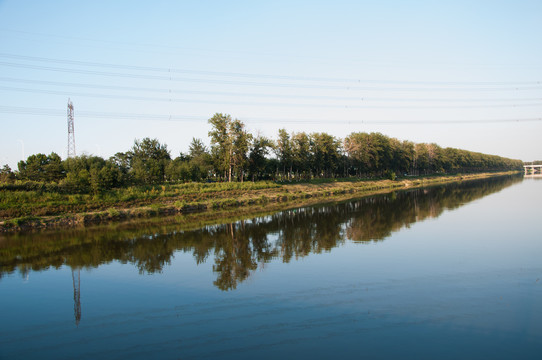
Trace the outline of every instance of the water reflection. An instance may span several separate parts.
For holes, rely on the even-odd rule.
[[[233,290],[260,266],[276,258],[286,262],[315,253],[331,250],[349,240],[362,243],[382,241],[392,233],[417,221],[439,216],[444,210],[455,208],[521,181],[523,177],[503,177],[494,179],[397,192],[338,203],[300,208],[224,224],[207,226],[194,230],[184,230],[187,226],[155,224],[115,231],[97,228],[49,233],[5,236],[0,243],[0,278],[16,271],[26,278],[30,271],[38,271],[67,265],[76,271],[74,278],[74,293],[76,320],[80,320],[79,268],[94,268],[113,261],[132,264],[142,273],[160,272],[169,264],[175,252],[180,251],[192,254],[196,264],[213,261],[213,271],[216,275],[215,286],[222,290]]]

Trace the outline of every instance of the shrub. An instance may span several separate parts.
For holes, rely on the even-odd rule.
[[[395,172],[390,170],[386,170],[385,174],[385,178],[389,179],[390,180],[395,181],[397,176]]]
[[[117,209],[113,208],[109,208],[107,211],[109,215],[109,217],[116,218],[114,217],[118,217],[120,216],[120,212]]]

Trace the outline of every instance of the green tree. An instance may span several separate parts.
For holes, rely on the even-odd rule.
[[[311,144],[310,137],[304,132],[299,133],[294,133],[291,139],[292,147],[293,167],[297,174],[298,179],[300,175],[306,178],[310,178],[310,172],[311,168],[310,164],[311,160],[310,145]]]
[[[15,174],[13,173],[11,168],[6,164],[0,170],[0,182],[7,183],[8,183],[12,182],[15,178]]]
[[[433,173],[441,172],[443,171],[442,156],[442,148],[436,144],[432,143],[427,145],[428,159],[430,172]],[[477,158],[479,159],[478,155]]]
[[[20,161],[18,164],[19,175],[21,179],[27,180],[49,182],[58,181],[65,176],[61,158],[58,154],[52,152],[49,156],[39,153],[28,157],[26,161]]]
[[[339,141],[334,137],[326,133],[314,133],[310,135],[311,142],[310,146],[312,155],[313,166],[318,176],[325,177],[332,177],[336,175],[340,162],[341,154],[341,146]]]
[[[192,175],[190,169],[190,161],[182,156],[180,156],[169,162],[165,169],[166,173],[166,177],[168,181],[179,181],[186,182],[192,180]]]
[[[409,172],[411,167],[414,155],[414,143],[406,141],[402,141],[402,142],[395,138],[391,138],[390,143],[392,152],[391,161],[391,170],[395,173],[404,174]]]
[[[124,178],[121,168],[113,158],[106,160],[98,156],[93,156],[83,155],[77,157],[66,159],[62,165],[67,169],[67,176],[60,183],[65,190],[70,193],[87,193],[91,192],[95,194],[99,194],[114,187],[118,187],[126,184]]]
[[[61,157],[57,153],[52,152],[47,158],[47,163],[45,166],[45,177],[46,175],[45,181],[50,182],[57,182],[62,179],[65,175]]]
[[[363,173],[367,173],[371,166],[372,162],[371,160],[372,154],[369,150],[369,135],[366,133],[352,133],[343,140],[345,151],[347,155],[351,166],[355,175],[359,176]]]
[[[380,175],[386,171],[390,169],[393,154],[392,149],[390,142],[390,138],[380,133],[371,133],[370,136],[371,140],[371,144],[370,151],[372,152],[373,164],[373,171]]]
[[[268,155],[271,148],[272,148],[273,144],[271,140],[263,136],[257,135],[253,140],[249,155],[249,175],[252,179],[254,181],[263,177],[265,173],[267,162],[266,155]]]
[[[121,177],[120,173],[120,169],[116,167],[114,163],[109,161],[105,161],[102,167],[92,167],[90,170],[90,188],[94,194],[99,194],[116,186],[120,185],[119,180]]]
[[[234,172],[237,178],[244,182],[244,175],[248,167],[249,162],[248,159],[248,155],[250,143],[252,139],[252,135],[245,130],[244,124],[240,121],[236,119],[232,123],[230,132],[232,139],[231,141],[233,146],[232,159]],[[230,176],[230,182],[231,180],[231,174]]]
[[[279,129],[277,143],[276,141],[275,152],[280,163],[280,167],[282,168],[282,174],[288,178],[286,179],[290,179],[293,164],[292,160],[293,160],[292,144],[291,143],[290,136],[285,129]]]
[[[207,148],[200,139],[193,138],[189,148],[190,164],[190,169],[191,177],[193,181],[199,181],[207,178],[210,171],[212,162],[210,153],[208,152]]]
[[[230,129],[232,120],[230,115],[224,115],[220,113],[217,113],[207,121],[212,125],[212,130],[207,133],[211,139],[211,153],[214,166],[218,174],[223,174],[223,179],[227,178],[229,173],[229,181],[231,181],[232,157],[233,153],[232,140],[230,134]]]
[[[218,173],[223,173],[230,183],[235,174],[242,182],[244,178],[244,173],[248,164],[248,158],[247,156],[252,135],[246,131],[243,123],[239,119],[232,120],[230,115],[225,115],[216,113],[209,121],[213,128],[208,134],[211,138],[211,152],[215,168]]]
[[[158,143],[160,142],[156,139],[144,138],[142,141],[135,140],[134,145],[131,150],[130,167],[135,180],[141,183],[148,184],[154,184],[163,182],[165,179],[165,170],[167,165],[171,159],[169,151],[167,149],[167,145]]]
[[[415,167],[418,175],[423,174],[427,174],[430,165],[429,156],[429,152],[427,148],[427,144],[421,143],[415,144]]]
[[[207,149],[206,147],[200,139],[194,138],[193,138],[189,147],[189,155],[191,159],[199,158],[203,158],[207,155],[208,155]]]
[[[114,165],[114,167],[118,169],[116,183],[119,185],[127,185],[131,183],[133,179],[130,172],[131,156],[130,152],[125,153],[123,152],[118,152],[107,160]]]

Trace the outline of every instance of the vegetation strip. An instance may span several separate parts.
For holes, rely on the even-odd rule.
[[[294,200],[296,205],[306,202],[321,202],[325,199],[351,198],[363,195],[368,195],[380,192],[461,181],[479,179],[512,174],[518,172],[501,172],[448,176],[416,177],[391,180],[366,181],[349,179],[322,180],[305,183],[282,184],[268,181],[252,183],[196,183],[155,186],[139,193],[140,197],[118,202],[118,198],[132,192],[136,193],[132,188],[120,189],[108,199],[87,195],[80,195],[73,207],[61,205],[62,199],[58,197],[56,202],[50,199],[50,193],[34,194],[35,198],[28,203],[20,203],[19,209],[31,212],[21,216],[8,218],[0,223],[0,232],[12,232],[51,228],[74,227],[133,219],[191,213],[205,211],[219,211],[242,208],[250,212],[252,206],[257,206],[254,212],[269,204],[277,204],[276,210],[290,206]],[[72,201],[74,195],[64,195],[64,201]],[[94,209],[94,211],[69,211],[78,208]],[[12,206],[11,211],[15,212]]]
[[[388,137],[382,134],[355,132],[342,139],[326,133],[290,133],[280,128],[276,141],[249,133],[242,122],[227,115],[218,113],[208,120],[211,128],[209,132],[210,148],[206,147],[201,139],[193,139],[188,153],[172,158],[167,146],[154,139],[136,140],[130,151],[118,153],[108,159],[97,156],[73,156],[63,160],[56,154],[35,154],[19,162],[15,172],[7,165],[0,168],[0,231],[6,231],[80,225],[120,220],[260,205],[348,195],[352,196],[388,189],[402,188],[446,181],[456,181],[457,177],[443,174],[472,174],[506,172],[523,170],[523,161],[430,144],[417,144]],[[486,175],[465,175],[464,178],[490,176]]]

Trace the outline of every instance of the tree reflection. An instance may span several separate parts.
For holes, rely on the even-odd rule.
[[[176,252],[190,253],[198,265],[210,260],[214,262],[212,269],[216,275],[215,286],[224,291],[233,290],[263,264],[277,258],[287,262],[316,253],[328,251],[343,244],[348,240],[359,242],[382,241],[392,233],[417,221],[438,216],[447,209],[452,209],[500,190],[522,180],[517,177],[502,177],[489,180],[477,181],[392,193],[332,204],[305,207],[218,225],[203,226],[195,230],[186,230],[186,224],[181,225],[172,223],[135,225],[122,230],[115,228],[92,228],[51,233],[17,234],[6,236],[0,241],[0,277],[18,271],[25,277],[30,272],[69,265],[72,269],[92,268],[114,261],[132,264],[142,273],[160,273],[171,261]]]

